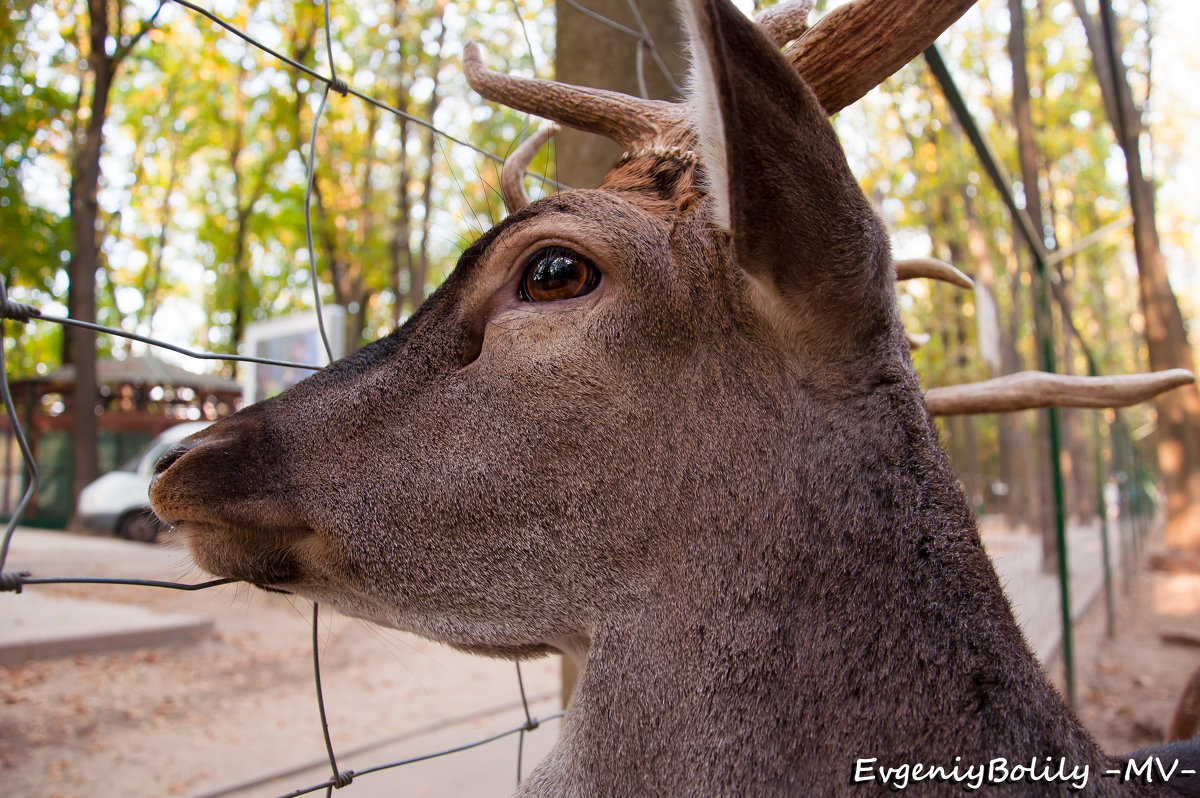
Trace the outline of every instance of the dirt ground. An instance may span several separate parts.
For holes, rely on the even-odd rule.
[[[321,762],[325,752],[314,702],[308,604],[231,585],[195,595],[132,587],[69,586],[45,589],[58,594],[211,615],[217,624],[213,638],[190,646],[53,660],[0,669],[0,793],[51,798],[75,796],[277,795],[327,777],[299,766]],[[339,751],[368,746],[367,757],[402,757],[437,750],[431,739],[408,733],[431,728],[452,746],[521,724],[513,663],[470,657],[418,639],[332,615],[322,621],[322,662],[331,733]],[[1142,572],[1126,590],[1117,590],[1116,637],[1106,639],[1104,601],[1099,599],[1079,625],[1076,638],[1080,716],[1103,747],[1116,754],[1160,741],[1186,680],[1200,664],[1200,649],[1164,643],[1164,632],[1200,633],[1200,576]],[[394,772],[380,794],[444,794],[505,795],[511,790],[514,742],[464,787],[438,789],[444,779],[415,790],[404,767]],[[523,676],[537,716],[554,712],[558,677],[556,660],[527,663]],[[551,742],[554,724],[547,724],[527,747],[526,769]],[[59,565],[66,574],[101,569],[94,555]],[[271,786],[245,787],[266,772],[294,772]],[[401,753],[370,748],[384,737],[404,740]],[[143,570],[131,548],[113,568]],[[1061,683],[1061,663],[1051,662],[1048,669]],[[371,796],[357,783],[344,794]],[[14,541],[14,556],[21,556],[21,535]],[[146,573],[162,566],[146,562]]]
[[[1200,665],[1200,647],[1165,642],[1163,636],[1179,633],[1200,641],[1200,575],[1143,570],[1133,580],[1128,591],[1118,586],[1115,593],[1114,637],[1107,637],[1105,602],[1101,596],[1076,628],[1076,644],[1078,715],[1104,749],[1112,753],[1123,753],[1164,741],[1163,737],[1187,681]],[[1063,671],[1060,655],[1047,668],[1062,690]]]

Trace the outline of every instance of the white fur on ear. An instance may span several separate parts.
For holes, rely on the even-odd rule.
[[[698,4],[703,0],[680,0],[680,4],[687,35],[691,59],[687,85],[687,101],[689,121],[697,140],[697,151],[704,168],[708,193],[713,197],[713,223],[731,233],[731,210],[725,129],[721,112],[712,55],[705,37],[701,35]]]

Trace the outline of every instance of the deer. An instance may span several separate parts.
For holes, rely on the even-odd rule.
[[[212,425],[162,456],[150,493],[155,513],[185,537],[196,564],[215,575],[309,598],[354,616],[483,655],[519,660],[559,652],[576,662],[580,675],[553,750],[517,788],[524,796],[663,795],[846,795],[885,788],[947,794],[987,786],[991,793],[1174,794],[1175,786],[1102,776],[1120,764],[1099,748],[1048,681],[1016,623],[931,419],[931,412],[992,412],[1053,404],[1117,407],[1193,379],[1187,371],[1097,380],[1028,373],[973,387],[922,392],[896,305],[895,280],[919,276],[959,279],[936,264],[895,262],[884,226],[853,176],[828,115],[862,95],[935,39],[973,0],[851,3],[806,29],[807,2],[784,6],[756,24],[725,0],[680,0],[692,54],[689,97],[675,104],[493,72],[475,45],[464,48],[469,84],[486,99],[617,140],[625,152],[598,187],[564,190],[529,202],[520,177],[548,131],[519,148],[503,171],[508,216],[465,250],[450,276],[402,327],[288,389]]]

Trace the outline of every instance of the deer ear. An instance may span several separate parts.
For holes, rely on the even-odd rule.
[[[690,113],[717,225],[731,233],[737,264],[761,280],[769,281],[784,299],[821,294],[820,306],[843,303],[864,311],[861,292],[848,289],[852,284],[875,293],[892,282],[889,244],[883,227],[851,173],[836,134],[818,99],[762,31],[726,0],[680,0],[692,50]],[[840,284],[832,294],[821,289],[833,282]]]

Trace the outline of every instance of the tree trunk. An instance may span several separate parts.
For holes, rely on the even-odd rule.
[[[100,161],[103,142],[103,131],[113,79],[122,61],[153,26],[162,5],[130,36],[121,36],[121,3],[111,10],[108,0],[88,0],[89,49],[86,68],[92,79],[92,95],[85,128],[81,131],[77,127],[73,144],[69,196],[72,230],[72,255],[68,267],[68,315],[79,321],[96,322],[96,272],[100,264],[99,215],[97,196],[101,172]],[[75,365],[75,382],[71,403],[73,409],[71,506],[73,515],[79,492],[98,476],[97,427],[98,389],[96,367],[96,340],[94,332],[72,327],[64,335],[63,362]],[[77,118],[83,109],[81,88]],[[110,12],[116,24],[114,31],[110,23]],[[109,53],[110,39],[113,44],[113,53]]]
[[[1107,33],[1105,25],[1088,14],[1084,0],[1073,0],[1084,27],[1107,113],[1125,157],[1133,225],[1134,247],[1139,276],[1140,300],[1144,316],[1150,369],[1183,368],[1194,371],[1194,361],[1178,303],[1168,280],[1166,264],[1160,248],[1155,215],[1155,187],[1143,170],[1140,146],[1143,125],[1125,72],[1111,68],[1114,62],[1121,65],[1121,45],[1115,30]],[[1167,498],[1166,543],[1173,548],[1200,550],[1200,394],[1194,384],[1165,393],[1154,400],[1157,417],[1157,458]],[[1100,0],[1102,12],[1111,12],[1110,0]]]
[[[399,148],[397,170],[397,210],[393,224],[391,247],[391,286],[393,297],[392,317],[393,327],[398,328],[405,313],[405,302],[408,292],[402,278],[411,276],[414,262],[411,238],[411,215],[412,205],[409,192],[410,173],[407,146],[410,125],[407,119],[400,117],[399,122]],[[410,97],[406,83],[406,46],[402,36],[399,45],[399,74],[396,107],[408,111]],[[395,0],[393,22],[398,31],[406,10],[405,0]]]
[[[988,248],[986,237],[970,196],[963,191],[962,198],[967,225],[968,250],[975,268],[977,317],[980,327],[987,324],[995,327],[989,333],[997,340],[995,353],[982,352],[989,367],[989,378],[1020,370],[1013,337],[1010,331],[1001,326],[995,308],[998,288],[996,268]],[[1024,480],[1017,479],[1019,456],[1029,445],[1018,416],[1006,413],[996,416],[998,457],[997,469],[988,484],[984,485],[985,494],[1014,527],[1026,521],[1025,513],[1028,509]],[[992,485],[1004,483],[1007,492],[994,495]],[[984,311],[985,302],[993,309],[989,314]],[[984,337],[981,333],[979,337],[981,343]]]
[[[399,125],[400,150],[399,155],[397,186],[397,212],[393,224],[393,236],[391,244],[391,285],[393,296],[392,320],[394,328],[398,328],[405,313],[405,300],[408,295],[407,287],[403,284],[402,276],[411,276],[414,263],[411,242],[411,203],[408,187],[409,180],[408,157],[405,149],[409,130],[408,121],[402,118]],[[407,92],[401,89],[401,101],[407,98]],[[404,108],[407,104],[402,104],[398,107]]]
[[[373,106],[367,109],[368,121],[362,179],[359,188],[359,216],[356,234],[358,246],[349,256],[348,270],[350,283],[347,291],[354,298],[346,308],[346,333],[344,349],[345,353],[354,352],[362,345],[368,310],[372,292],[365,285],[364,262],[373,238],[377,218],[373,206],[374,193],[372,179],[375,168],[374,142],[379,126],[379,111]]]
[[[1046,233],[1039,182],[1039,154],[1033,121],[1027,60],[1025,14],[1022,0],[1009,0],[1010,30],[1008,45],[1013,75],[1012,105],[1018,142],[1018,156],[1022,180],[1025,208],[1040,243],[1045,241]],[[1039,429],[1034,444],[1038,453],[1036,468],[1031,475],[1036,483],[1034,490],[1040,511],[1035,515],[1037,528],[1042,537],[1042,566],[1044,571],[1053,571],[1057,566],[1057,549],[1053,499],[1049,494],[1051,457],[1055,456],[1049,444],[1049,410],[1037,411]],[[1039,293],[1047,289],[1035,273],[1031,296],[1036,335],[1039,341],[1052,334],[1053,323],[1042,310]],[[1048,369],[1039,343],[1039,364],[1042,369]]]
[[[642,30],[642,22],[659,56],[672,74],[668,81],[649,49],[630,36],[586,16],[562,0],[556,2],[557,24],[557,44],[556,79],[563,82],[613,90],[641,97],[643,84],[650,99],[678,100],[687,64],[682,41],[682,31],[673,4],[665,2],[640,3],[641,21],[632,10],[634,6],[626,0],[589,0],[586,6],[597,14],[633,30]],[[572,187],[595,187],[621,154],[620,147],[606,138],[565,128],[557,137],[558,179]]]
[[[1095,509],[1093,456],[1089,449],[1087,437],[1083,428],[1083,412],[1096,412],[1062,407],[1059,411],[1062,426],[1064,446],[1064,478],[1068,486],[1067,505],[1069,509],[1069,516],[1081,521],[1091,517]],[[1073,292],[1065,274],[1065,262],[1059,261],[1054,268],[1059,281],[1058,302],[1062,324],[1062,358],[1061,371],[1065,374],[1074,374],[1075,338],[1070,327],[1073,322]]]
[[[106,45],[109,35],[108,0],[89,0],[90,48],[87,65],[93,81],[88,121],[82,139],[76,143],[69,194],[73,235],[73,252],[68,268],[69,279],[68,312],[73,319],[90,322],[96,321],[96,272],[99,265],[98,216],[97,198],[104,122],[106,118],[115,62],[107,53]],[[96,367],[96,335],[91,331],[70,327],[65,338],[64,362],[75,366],[75,382],[72,401],[73,413],[72,450],[72,514],[80,491],[98,476],[97,419],[98,390]]]
[[[417,257],[410,262],[408,301],[412,313],[424,303],[429,266],[431,221],[434,171],[434,161],[438,148],[437,136],[430,128],[425,133],[425,159],[426,171],[423,179],[421,200],[422,210],[421,233]],[[440,76],[446,31],[444,19],[445,2],[440,2],[438,9],[439,30],[436,42],[437,48],[431,67],[432,89],[425,111],[425,118],[432,121],[440,103]]]
[[[236,187],[238,182],[235,178],[235,199],[238,203],[234,235],[234,244],[231,262],[231,267],[235,286],[234,309],[229,348],[230,353],[237,353],[252,311],[246,298],[251,282],[246,255],[248,229],[251,213],[250,207],[243,209],[240,204],[240,195]]]

